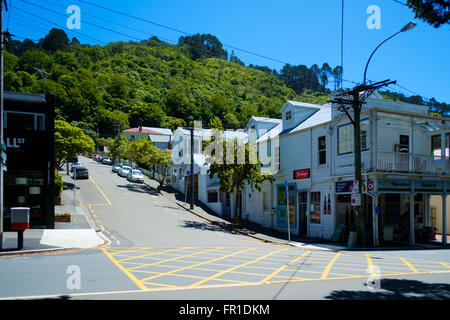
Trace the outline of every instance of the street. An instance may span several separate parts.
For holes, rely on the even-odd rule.
[[[107,246],[74,252],[0,257],[0,298],[25,298],[110,299],[161,299],[165,300],[192,299],[197,300],[252,299],[256,300],[297,299],[396,299],[417,298],[450,299],[450,252],[446,250],[375,251],[369,252],[308,249],[267,243],[225,230],[185,210],[145,185],[132,183],[112,172],[110,166],[100,164],[90,159],[81,158],[89,170],[90,179],[76,181],[80,198],[97,230],[101,230],[110,241]]]

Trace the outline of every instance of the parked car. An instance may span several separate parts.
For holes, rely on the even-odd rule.
[[[70,164],[70,172],[73,172],[74,167],[84,165],[80,162],[74,162]]]
[[[111,165],[113,164],[113,160],[109,157],[105,157],[102,161],[102,163],[107,165]]]
[[[119,176],[123,177],[127,177],[128,173],[133,169],[129,166],[122,166],[122,167],[119,171]]]
[[[115,163],[112,167],[112,171],[118,173],[122,166],[122,164],[120,163]]]
[[[103,162],[102,161],[105,157],[100,155],[100,156],[97,157],[97,161],[99,162]]]
[[[127,180],[131,182],[143,183],[144,181],[144,177],[143,173],[139,170],[138,170],[132,169],[127,176]]]
[[[97,160],[99,156],[100,155],[97,154],[93,155],[92,159],[96,161],[97,161]]]
[[[88,169],[86,167],[82,166],[75,166],[72,177],[74,179],[88,179],[89,177]]]

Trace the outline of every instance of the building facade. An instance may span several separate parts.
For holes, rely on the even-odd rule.
[[[448,118],[428,116],[428,107],[384,100],[377,92],[367,99],[362,111],[361,122],[361,150],[365,217],[366,243],[377,246],[386,242],[408,242],[412,244],[425,237],[430,223],[430,195],[439,195],[445,198],[449,188],[449,133]],[[348,233],[357,227],[352,202],[357,203],[354,186],[353,126],[348,118],[333,104],[317,105],[288,101],[282,108],[283,130],[279,135],[280,153],[280,168],[273,183],[266,183],[261,194],[246,189],[244,217],[280,231],[287,231],[287,207],[289,206],[290,232],[303,237],[346,240]],[[285,183],[288,184],[289,196],[287,201]]]
[[[11,207],[30,207],[30,228],[54,228],[54,178],[55,174],[54,153],[54,97],[51,93],[46,95],[5,92],[4,97],[4,134],[7,158],[6,164],[7,168],[4,180],[4,221],[5,231],[10,228]]]

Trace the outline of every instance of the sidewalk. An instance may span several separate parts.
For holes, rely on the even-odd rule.
[[[262,227],[256,224],[241,219],[242,226],[238,227],[234,226],[231,221],[219,216],[210,209],[198,201],[195,201],[194,209],[190,211],[190,205],[188,201],[185,206],[184,195],[170,187],[166,187],[158,190],[160,194],[188,211],[216,225],[228,230],[251,237],[264,242],[293,246],[307,249],[328,250],[335,250],[333,251],[348,249],[345,247],[337,244],[327,243],[320,241],[313,243],[300,242],[296,239],[292,237],[290,243],[288,240],[286,234]],[[146,177],[143,183],[156,190],[159,185],[157,181]]]
[[[27,253],[35,253],[79,249],[87,249],[97,247],[106,244],[107,240],[100,233],[96,231],[83,203],[80,200],[79,190],[75,191],[75,203],[74,198],[73,179],[67,175],[65,170],[59,172],[63,175],[64,187],[61,198],[61,205],[55,205],[55,215],[69,212],[71,217],[71,222],[55,222],[55,229],[29,229],[24,231],[23,236],[23,250],[17,250],[18,243],[17,238],[18,232],[4,232],[3,246],[0,255],[15,255]]]
[[[435,249],[450,248],[450,246],[444,247],[437,240],[429,243],[418,243],[414,246],[377,247],[377,248],[370,247],[366,248],[350,248],[344,243],[334,243],[328,240],[323,239],[302,239],[292,234],[290,243],[286,233],[263,227],[258,224],[242,219],[240,219],[241,226],[237,227],[233,225],[232,221],[218,215],[199,201],[195,201],[194,209],[190,211],[190,206],[189,202],[185,204],[185,196],[171,187],[166,187],[158,189],[159,183],[151,178],[145,177],[144,184],[158,191],[162,195],[186,210],[206,220],[227,230],[231,230],[238,233],[260,240],[260,241],[293,246],[306,249],[327,250],[337,251],[341,250],[358,251],[391,250],[406,250],[429,249]]]

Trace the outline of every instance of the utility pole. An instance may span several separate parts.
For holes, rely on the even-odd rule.
[[[3,60],[4,36],[3,29],[3,2],[5,5],[5,9],[8,10],[6,1],[0,0],[0,143],[1,147],[0,150],[0,154],[3,153],[4,139],[4,100],[3,65],[4,65]],[[3,247],[3,238],[4,226],[3,222],[4,214],[4,170],[3,165],[3,161],[0,156],[0,249],[4,248]]]
[[[190,138],[191,136],[190,144],[191,148],[190,152],[191,156],[191,165],[190,163],[191,171],[190,179],[191,185],[190,191],[191,193],[191,198],[190,209],[193,210],[194,208],[194,128],[190,128]]]
[[[116,124],[116,127],[118,131],[118,162],[121,163],[121,159],[120,146],[120,137],[121,129],[120,131],[121,127],[119,123],[117,126]]]
[[[362,106],[365,102],[364,101],[376,90],[384,86],[397,83],[395,81],[386,80],[374,83],[370,85],[364,85],[357,86],[350,90],[343,92],[341,97],[331,100],[330,103],[336,103],[340,105],[339,109],[345,113],[353,125],[354,131],[354,162],[355,172],[354,177],[360,187],[358,191],[361,202],[359,206],[354,206],[356,218],[356,228],[358,245],[361,247],[365,246],[365,202],[362,190],[362,174],[361,151],[361,127],[360,121]],[[353,118],[348,109],[347,105],[353,109]],[[351,96],[351,99],[345,99],[344,96]]]
[[[194,130],[197,128],[191,127],[185,127],[182,129],[189,130],[190,132],[190,173],[189,177],[190,181],[190,186],[189,190],[190,194],[190,209],[193,210],[194,208]]]

